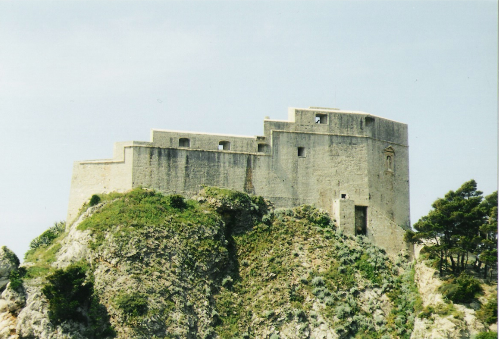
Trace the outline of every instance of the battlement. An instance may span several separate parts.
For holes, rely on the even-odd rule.
[[[312,204],[329,212],[337,221],[337,225],[348,233],[365,235],[389,251],[393,252],[406,246],[403,241],[404,227],[409,227],[408,140],[407,125],[363,112],[347,111],[331,108],[311,107],[307,108],[288,108],[288,120],[264,119],[264,134],[260,136],[244,136],[152,129],[150,141],[135,141],[115,143],[112,159],[75,162],[74,166],[67,220],[71,222],[75,218],[80,206],[88,200],[92,194],[116,191],[123,192],[139,186],[155,189],[167,194],[177,193],[191,198],[204,185],[223,187],[263,196],[273,202],[276,207],[291,207],[303,204]]]

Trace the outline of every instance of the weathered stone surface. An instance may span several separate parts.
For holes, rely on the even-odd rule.
[[[26,300],[25,293],[23,286],[21,286],[16,290],[11,289],[9,282],[6,289],[2,293],[0,299],[6,302],[7,310],[13,314],[17,314],[25,305]]]
[[[432,314],[432,319],[428,319],[416,317],[415,319],[414,330],[410,339],[440,339],[471,338],[478,333],[487,329],[476,317],[474,310],[458,304],[454,304],[455,309],[464,315],[456,319],[453,315],[447,315],[443,316],[436,314]],[[443,296],[438,290],[443,282],[439,278],[436,270],[427,266],[422,262],[418,262],[415,266],[415,279],[423,302],[423,306],[436,306],[444,303]]]
[[[265,197],[277,207],[288,208],[304,204],[312,204],[330,213],[348,234],[354,234],[355,224],[355,208],[364,209],[364,214],[359,220],[365,219],[365,230],[367,238],[393,256],[409,247],[403,240],[405,228],[409,228],[409,174],[407,125],[365,113],[313,107],[308,109],[290,108],[288,121],[264,120],[264,136],[250,137],[156,130],[152,130],[150,142],[121,142],[115,144],[113,159],[107,160],[77,162],[74,164],[67,221],[72,222],[76,217],[80,208],[93,194],[126,191],[139,186],[150,188],[169,194],[175,193],[190,197],[197,193],[202,185],[228,188]],[[349,204],[343,204],[344,200],[349,200]]]
[[[1,246],[0,249],[0,292],[5,288],[9,281],[9,276],[12,271],[17,269],[19,265],[19,260],[14,252],[13,252],[5,246]]]
[[[0,302],[0,339],[18,339],[19,337],[16,332],[16,317],[9,312],[8,311],[4,312],[2,312],[1,299]]]

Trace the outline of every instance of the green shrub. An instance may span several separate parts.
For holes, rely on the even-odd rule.
[[[423,319],[423,318],[428,319],[435,313],[434,308],[431,306],[426,306],[418,316],[418,318]]]
[[[97,195],[93,194],[95,195],[92,195],[90,200],[89,202],[89,206],[94,206],[100,203],[101,202],[101,198]]]
[[[496,332],[483,332],[479,333],[473,338],[478,339],[497,339],[498,337],[498,333]]]
[[[38,237],[33,240],[30,244],[30,249],[35,249],[43,246],[47,246],[53,243],[54,239],[56,239],[59,235],[63,233],[65,229],[65,221],[60,221],[62,222],[58,222],[54,223],[54,225],[44,232]]]
[[[323,278],[319,276],[315,277],[314,277],[311,282],[313,286],[323,286],[325,283]]]
[[[98,297],[94,295],[91,301],[90,309],[88,311],[88,315],[90,319],[89,327],[90,329],[90,334],[93,334],[96,339],[112,338],[116,338],[116,333],[109,321],[109,316],[106,307],[100,303]]]
[[[26,273],[26,269],[23,267],[21,267],[17,270],[12,270],[9,275],[10,287],[11,289],[16,290],[23,285],[23,278],[24,277]]]
[[[130,294],[124,294],[117,297],[114,301],[117,307],[122,310],[126,314],[135,317],[145,315],[148,309],[148,303],[147,296],[141,293],[132,293]]]
[[[274,310],[267,310],[263,313],[263,317],[267,319],[268,319],[272,318],[275,314]]]
[[[445,297],[453,302],[464,303],[470,302],[474,299],[476,294],[482,292],[482,288],[479,281],[473,277],[463,272],[459,277],[449,280],[438,289],[443,295]]]
[[[87,320],[85,315],[82,312],[82,306],[90,306],[90,301],[93,291],[93,284],[86,281],[86,268],[78,265],[71,265],[64,270],[58,269],[51,275],[47,277],[48,284],[43,287],[42,291],[49,302],[49,319],[56,325],[68,320],[73,320],[79,322],[84,322]]]
[[[221,284],[223,284],[221,285],[227,288],[230,288],[231,287],[233,283],[233,279],[229,276],[228,276],[223,279]]]
[[[8,248],[6,246],[2,246],[2,249],[4,253],[5,258],[10,262],[15,264],[15,265],[17,268],[20,264],[20,262],[16,254]]]
[[[498,316],[498,300],[496,294],[495,296],[490,299],[489,299],[487,303],[482,305],[480,310],[477,311],[476,314],[479,319],[489,325],[497,322]]]
[[[48,283],[42,288],[42,292],[49,302],[49,318],[52,323],[57,325],[67,321],[73,321],[81,323],[88,329],[84,332],[84,337],[99,339],[116,337],[116,333],[113,329],[109,321],[109,317],[106,307],[99,303],[99,299],[94,293],[93,284],[92,279],[88,278],[88,269],[85,265],[79,264],[73,264],[63,270],[59,269],[47,277]]]
[[[299,288],[296,286],[291,286],[289,290],[289,298],[291,302],[297,302],[302,303],[304,300],[304,296],[300,294]]]
[[[183,209],[187,207],[187,205],[183,196],[179,195],[171,195],[167,197],[167,200],[169,204],[172,208],[181,209]]]

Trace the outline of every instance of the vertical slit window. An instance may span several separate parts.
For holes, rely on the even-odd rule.
[[[298,147],[298,157],[305,157],[306,155],[305,151],[305,147]]]

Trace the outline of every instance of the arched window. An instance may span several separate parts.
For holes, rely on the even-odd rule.
[[[385,163],[385,170],[388,172],[394,172],[394,160],[395,154],[394,149],[390,146],[384,149]]]

